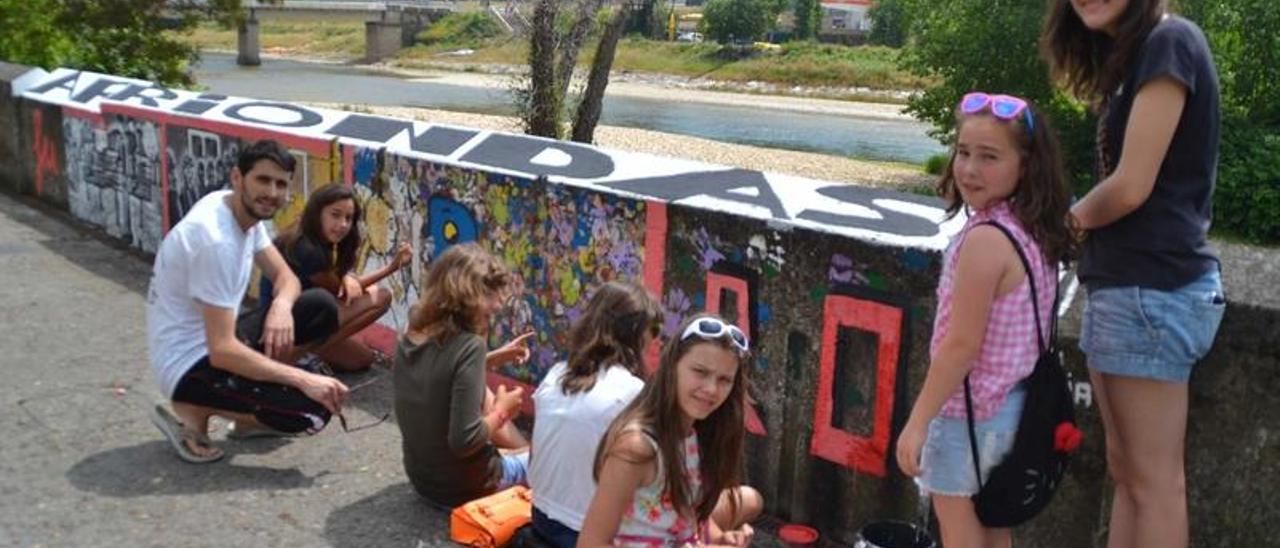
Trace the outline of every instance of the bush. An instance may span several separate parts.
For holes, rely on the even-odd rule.
[[[949,154],[937,154],[929,157],[924,164],[924,170],[927,174],[937,176],[941,175],[949,159]]]
[[[901,47],[905,45],[908,31],[908,25],[903,0],[879,0],[872,5],[866,14],[872,21],[872,29],[868,36],[868,43],[893,47]]]
[[[699,29],[708,37],[720,43],[726,43],[730,41],[742,41],[751,42],[763,35],[772,25],[775,14],[771,14],[766,0],[709,0],[705,6]]]
[[[1239,236],[1252,242],[1273,244],[1280,243],[1280,128],[1264,129],[1243,118],[1232,117],[1224,122],[1217,185],[1214,196],[1214,230]]]
[[[822,21],[822,9],[819,0],[795,0],[794,9],[794,39],[801,40],[811,40],[816,37]]]
[[[454,47],[467,47],[472,48],[482,46],[487,40],[504,34],[503,28],[488,12],[462,12],[452,13],[431,24],[428,28],[420,32],[416,37],[419,42],[427,46],[436,45]]]
[[[1221,83],[1224,109],[1247,117],[1255,124],[1266,126],[1280,126],[1280,9],[1274,0],[1182,0],[1177,3],[1181,11],[1203,28],[1212,48]]]

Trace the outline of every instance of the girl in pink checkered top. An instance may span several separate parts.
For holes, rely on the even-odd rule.
[[[1053,313],[1057,265],[1073,255],[1077,243],[1065,221],[1070,203],[1055,135],[1033,106],[1021,98],[975,92],[966,95],[957,107],[957,140],[938,186],[952,216],[964,208],[969,218],[946,252],[937,294],[938,304],[931,346],[932,361],[924,384],[898,440],[897,464],[928,493],[941,526],[944,546],[1011,546],[1010,529],[984,528],[975,514],[970,497],[979,490],[968,434],[964,387],[966,374],[970,379],[982,477],[1011,450],[1026,393],[1018,383],[1030,374],[1040,353],[1028,277],[1032,277],[1038,290],[1040,323],[1047,330]],[[1029,261],[1030,271],[1025,270],[1014,246],[1019,246]],[[1012,240],[994,224],[1009,230]]]

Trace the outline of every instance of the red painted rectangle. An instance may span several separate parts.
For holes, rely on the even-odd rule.
[[[711,271],[707,272],[706,311],[716,314],[721,314],[719,294],[724,289],[728,289],[734,292],[736,296],[736,326],[750,337],[751,331],[751,318],[749,312],[750,293],[747,281],[736,277]],[[759,436],[766,436],[767,432],[757,412],[752,403],[748,402],[745,408],[744,417],[746,427],[749,433]]]
[[[810,454],[858,471],[880,477],[885,475],[898,361],[901,350],[901,335],[903,312],[901,308],[874,301],[839,295],[828,295],[825,304],[819,378],[815,401],[814,430],[810,450]],[[871,436],[859,436],[832,426],[837,334],[840,327],[850,327],[875,333],[878,337],[875,383],[874,423]]]
[[[645,200],[646,223],[644,247],[644,285],[659,300],[663,299],[665,261],[668,227],[667,204],[656,200]],[[657,369],[661,344],[656,338],[645,351],[646,370],[652,374]]]

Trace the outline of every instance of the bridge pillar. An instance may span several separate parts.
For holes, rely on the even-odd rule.
[[[257,66],[261,64],[260,53],[260,34],[259,23],[251,11],[249,17],[238,26],[238,49],[237,64],[244,66]]]
[[[366,51],[365,62],[372,63],[377,62],[396,53],[402,46],[402,23],[398,21],[366,21]]]

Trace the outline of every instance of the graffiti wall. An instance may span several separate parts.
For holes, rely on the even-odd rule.
[[[133,247],[149,253],[155,253],[163,232],[162,203],[162,169],[159,126],[152,121],[113,114],[92,114],[68,109],[63,119],[63,132],[67,171],[67,201],[72,214],[76,217],[101,228],[108,234],[123,240]]]
[[[908,514],[915,507],[916,491],[895,468],[890,448],[925,366],[939,255],[958,222],[946,222],[936,200],[891,192],[621,152],[538,138],[162,88],[109,76],[58,70],[25,90],[25,100],[66,113],[60,127],[71,213],[148,252],[202,195],[225,186],[239,150],[250,140],[267,137],[282,141],[300,160],[291,201],[275,220],[281,227],[297,218],[309,193],[323,184],[351,184],[362,209],[363,242],[357,267],[367,272],[385,266],[403,242],[415,249],[415,262],[381,282],[394,293],[392,310],[371,331],[387,341],[404,328],[427,264],[450,246],[473,240],[503,258],[517,276],[514,296],[491,333],[492,346],[528,331],[536,332],[531,361],[499,372],[506,380],[532,385],[567,352],[566,337],[593,291],[604,282],[622,278],[642,283],[664,303],[667,337],[683,319],[702,310],[718,311],[751,335],[757,356],[745,426],[750,433],[750,479],[766,496],[771,514],[816,524],[831,538],[845,538],[868,518]]]
[[[336,181],[338,157],[333,152],[334,145],[329,140],[300,138],[286,133],[274,136],[232,124],[212,123],[205,120],[176,117],[166,117],[166,158],[168,169],[168,182],[167,203],[170,226],[180,220],[199,198],[210,192],[230,187],[230,174],[236,163],[240,149],[252,140],[265,137],[273,137],[285,144],[297,162],[287,203],[276,216],[275,223],[278,227],[288,226],[299,218],[310,191]]]
[[[360,147],[352,152],[355,163],[353,183],[364,214],[366,239],[361,262],[366,272],[390,262],[400,242],[410,242],[418,259],[411,268],[402,269],[386,281],[396,298],[391,312],[380,321],[397,332],[405,326],[408,307],[418,299],[423,267],[454,244],[476,241],[505,260],[515,273],[515,295],[493,331],[491,345],[532,330],[540,335],[532,345],[535,354],[528,363],[505,372],[516,380],[533,384],[565,353],[567,330],[579,316],[594,288],[615,278],[641,281],[643,262],[644,202],[543,181],[477,171]]]
[[[927,336],[934,301],[932,291],[939,267],[937,255],[906,248],[885,248],[804,229],[784,229],[762,222],[746,222],[738,216],[710,213],[687,207],[670,207],[663,298],[671,326],[682,317],[702,309],[719,312],[750,334],[759,352],[753,373],[753,406],[747,412],[751,461],[748,474],[782,518],[819,525],[832,530],[866,515],[891,515],[906,511],[915,499],[915,488],[897,472],[891,449],[892,436],[909,411],[913,382],[922,376],[921,357],[927,355]],[[826,489],[825,485],[842,485],[842,490]]]

